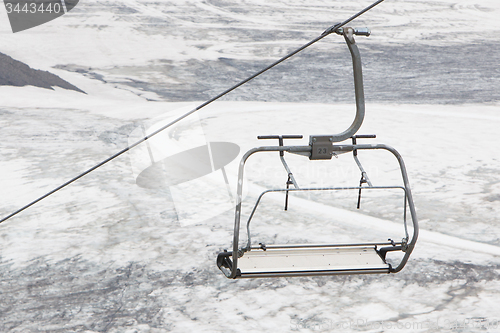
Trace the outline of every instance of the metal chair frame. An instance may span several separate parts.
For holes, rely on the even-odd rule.
[[[218,255],[217,264],[226,277],[234,279],[241,278],[351,274],[398,273],[405,266],[416,244],[419,230],[417,217],[406,169],[402,156],[392,147],[382,144],[357,144],[357,138],[374,138],[374,135],[355,135],[363,122],[365,110],[361,58],[353,36],[358,35],[370,36],[369,29],[354,29],[350,27],[337,29],[336,33],[343,35],[352,57],[356,103],[356,116],[350,127],[342,133],[333,135],[311,135],[307,146],[284,146],[283,139],[300,139],[302,135],[283,135],[259,136],[258,139],[279,139],[279,146],[263,146],[249,150],[243,157],[239,166],[233,242],[232,252],[225,250]],[[405,236],[401,242],[387,241],[374,243],[336,244],[296,244],[251,246],[250,222],[263,196],[271,192],[286,192],[285,210],[287,208],[289,192],[304,191],[313,191],[356,190],[361,191],[367,189],[373,190],[392,189],[402,189],[404,193],[404,220]],[[360,187],[300,188],[284,157],[284,152],[306,156],[311,160],[327,160],[340,154],[352,152],[355,161],[361,173]],[[279,152],[280,158],[288,175],[287,188],[264,191],[259,197],[250,215],[247,225],[248,240],[246,247],[239,247],[244,166],[249,157],[259,152]],[[404,186],[373,186],[358,157],[358,152],[362,150],[385,150],[391,152],[398,160]],[[395,268],[386,261],[386,253],[399,250],[405,254]],[[414,234],[409,239],[406,217],[407,206],[409,208]],[[351,138],[352,144],[335,144]],[[291,184],[295,188],[288,188]]]

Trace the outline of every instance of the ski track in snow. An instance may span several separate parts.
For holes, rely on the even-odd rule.
[[[500,190],[498,139],[498,18],[499,1],[386,1],[357,21],[354,26],[369,26],[374,34],[369,38],[357,38],[364,64],[367,115],[360,133],[377,134],[376,142],[391,144],[401,152],[407,165],[422,233],[407,267],[397,275],[286,278],[239,281],[228,281],[215,266],[216,253],[232,244],[233,211],[227,211],[205,221],[185,225],[177,210],[168,189],[147,190],[136,186],[128,153],[0,226],[0,332],[160,332],[361,331],[366,332],[421,331],[499,332],[500,231],[498,225]],[[51,71],[89,94],[85,95],[58,89],[51,91],[29,87],[0,87],[0,122],[2,130],[0,209],[2,217],[126,146],[133,130],[179,108],[198,104],[320,34],[326,28],[368,5],[371,1],[193,1],[89,1],[82,1],[68,15],[34,29],[12,35],[6,19],[0,25],[3,52],[35,68]],[[205,136],[210,140],[234,142],[241,147],[240,154],[257,145],[256,135],[340,132],[351,122],[354,110],[350,61],[341,38],[334,37],[199,113]],[[254,241],[291,242],[382,238],[400,232],[393,223],[399,219],[398,202],[365,195],[362,202],[363,215],[353,213],[359,221],[353,225],[343,222],[344,210],[352,208],[356,199],[341,200],[331,196],[312,198],[316,205],[291,199],[291,213],[284,216],[279,203],[264,203],[252,225]],[[351,171],[352,158],[342,155],[331,168],[311,167],[300,157],[289,157],[300,184],[358,185],[359,173]],[[253,156],[246,178],[261,187],[283,186],[285,179],[276,156]],[[376,182],[399,182],[393,156],[365,154],[361,158]],[[256,191],[250,190],[244,208],[247,214],[255,201]],[[366,226],[367,221],[380,221],[376,227]],[[315,178],[326,170],[326,179]]]

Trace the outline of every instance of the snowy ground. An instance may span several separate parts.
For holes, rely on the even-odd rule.
[[[203,221],[187,220],[176,205],[172,188],[145,189],[136,185],[138,147],[48,199],[0,225],[0,330],[7,332],[120,332],[337,331],[370,332],[413,331],[500,332],[500,227],[498,223],[500,188],[498,140],[499,14],[499,1],[386,1],[354,24],[372,28],[371,38],[357,38],[364,62],[367,114],[360,133],[377,134],[376,142],[394,145],[405,158],[423,233],[406,268],[397,275],[266,279],[250,281],[228,281],[214,265],[217,252],[231,245],[233,216],[230,210]],[[84,1],[68,14],[43,26],[12,35],[5,12],[0,26],[1,52],[36,68],[51,71],[89,94],[57,89],[52,91],[31,87],[0,87],[1,167],[0,214],[4,216],[128,145],[143,123],[146,128],[180,108],[195,106],[321,33],[326,28],[368,5],[370,1],[184,1],[166,2],[130,1],[103,2]],[[244,151],[259,144],[256,135],[277,133],[292,134],[338,133],[348,127],[354,112],[349,56],[340,36],[332,36],[288,63],[199,112],[198,121],[188,118],[178,134],[190,124],[200,124],[207,140],[233,142]],[[323,206],[317,213],[301,201],[291,201],[291,212],[285,216],[274,202],[265,203],[255,221],[254,237],[269,242],[363,239],[382,239],[395,231],[384,227],[384,221],[397,221],[399,206],[391,198],[365,196],[362,214],[384,220],[378,225],[346,225],[338,208],[353,209],[356,198],[342,200],[332,196],[308,198]],[[352,160],[347,156],[310,168],[307,159],[291,156],[290,161],[301,184],[357,185],[359,174],[352,172]],[[286,176],[276,170],[280,160],[262,156],[249,163],[247,179],[261,188],[282,185]],[[374,182],[398,182],[395,160],[387,153],[360,155]],[[252,189],[247,194],[246,212],[256,197]],[[211,192],[208,181],[199,191]],[[204,198],[212,206],[214,197]]]

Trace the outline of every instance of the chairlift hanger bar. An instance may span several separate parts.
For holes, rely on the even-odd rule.
[[[274,67],[315,43],[332,33],[337,32],[337,30],[355,19],[384,1],[385,0],[377,0],[377,1],[344,21],[336,24],[327,29],[318,37],[314,39],[288,54],[260,71],[245,79],[216,96],[181,116],[157,130],[150,135],[146,136],[115,154],[101,162],[63,184],[35,200],[0,220],[1,223],[11,218],[30,207],[67,186],[79,179],[104,165],[125,153],[159,133],[178,122],[222,97],[241,86]]]

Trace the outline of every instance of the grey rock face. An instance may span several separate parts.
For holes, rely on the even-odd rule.
[[[7,55],[0,53],[0,85],[19,86],[23,86],[30,85],[53,90],[54,85],[65,89],[77,91],[82,93],[86,93],[75,86],[55,75],[47,71],[37,70],[30,67],[22,62],[16,60]]]

